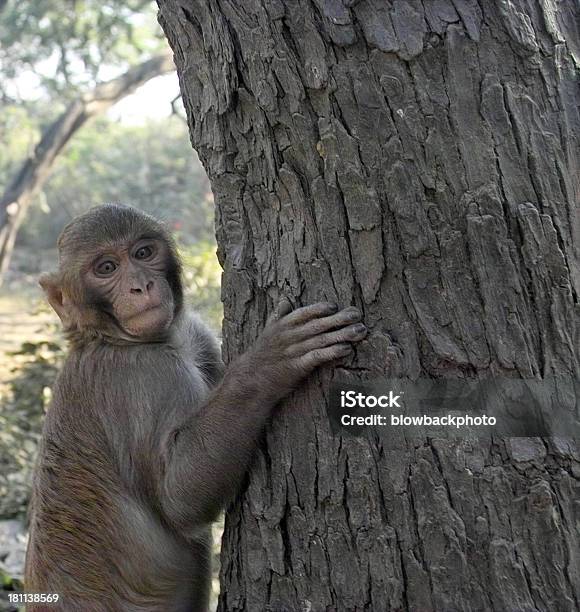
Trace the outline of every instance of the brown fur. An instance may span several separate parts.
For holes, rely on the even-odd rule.
[[[50,609],[69,612],[206,611],[208,603],[210,578],[210,524],[236,489],[248,466],[258,438],[274,405],[318,365],[348,355],[350,344],[365,336],[359,312],[351,307],[339,312],[330,304],[318,304],[293,311],[285,300],[254,347],[230,366],[223,378],[217,341],[200,320],[183,309],[179,262],[171,239],[157,221],[129,207],[107,205],[93,210],[66,227],[58,243],[61,256],[59,273],[43,277],[42,283],[71,340],[70,352],[54,388],[54,399],[46,418],[34,484],[25,583],[27,591],[61,594],[61,603]],[[155,264],[149,272],[127,257],[127,271],[119,272],[119,283],[90,288],[93,261],[112,248],[126,249],[145,235],[164,244],[163,278]],[[166,283],[171,289],[172,314],[169,327],[158,324],[139,335],[125,332],[122,313],[139,311],[146,289],[135,292],[135,281],[141,288]],[[100,293],[100,287],[107,287],[107,300]]]

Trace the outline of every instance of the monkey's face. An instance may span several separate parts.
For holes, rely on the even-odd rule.
[[[170,257],[169,249],[163,240],[152,238],[141,238],[137,240],[101,248],[85,270],[84,275],[88,301],[104,311],[114,319],[123,332],[133,337],[147,339],[163,334],[171,325],[174,315],[174,304],[173,293],[168,280],[168,264]]]
[[[183,293],[181,281],[181,264],[173,240],[161,224],[148,215],[130,206],[107,204],[90,210],[73,220],[65,227],[58,240],[59,256],[59,271],[42,275],[40,282],[50,303],[59,316],[69,337],[77,346],[98,337],[136,342],[157,341],[165,336],[182,307]]]

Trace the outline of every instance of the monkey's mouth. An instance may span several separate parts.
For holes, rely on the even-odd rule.
[[[132,336],[140,338],[152,336],[166,331],[172,320],[172,310],[168,311],[164,303],[152,303],[125,318],[120,324],[123,330]]]
[[[145,307],[141,312],[142,313],[148,312],[149,311],[154,310],[162,306],[161,302],[157,303],[151,304]]]
[[[158,309],[162,307],[161,301],[156,303],[152,303],[145,306],[141,309],[133,313],[126,318],[129,320],[140,317],[146,314]]]

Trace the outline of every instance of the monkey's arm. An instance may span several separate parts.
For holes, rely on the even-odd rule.
[[[299,309],[269,324],[254,346],[228,368],[222,381],[213,392],[201,410],[182,427],[171,432],[166,452],[162,504],[168,519],[185,534],[191,532],[195,527],[213,520],[229,497],[234,493],[247,469],[258,438],[268,417],[276,403],[290,392],[298,383],[318,366],[348,355],[352,349],[350,343],[361,340],[366,334],[366,327],[360,323],[361,313],[353,307],[339,312],[330,304],[323,303]]]

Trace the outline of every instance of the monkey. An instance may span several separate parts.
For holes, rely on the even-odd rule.
[[[56,605],[31,604],[29,612],[205,612],[209,604],[211,524],[239,489],[274,407],[318,367],[346,357],[367,333],[360,309],[322,302],[294,309],[288,299],[281,300],[253,345],[224,368],[216,335],[184,303],[181,262],[173,238],[162,223],[133,207],[108,203],[89,210],[66,225],[58,240],[59,270],[41,276],[40,283],[60,319],[68,345],[67,357],[54,385],[52,401],[45,418],[31,495],[29,540],[25,564],[25,591],[60,594]]]

